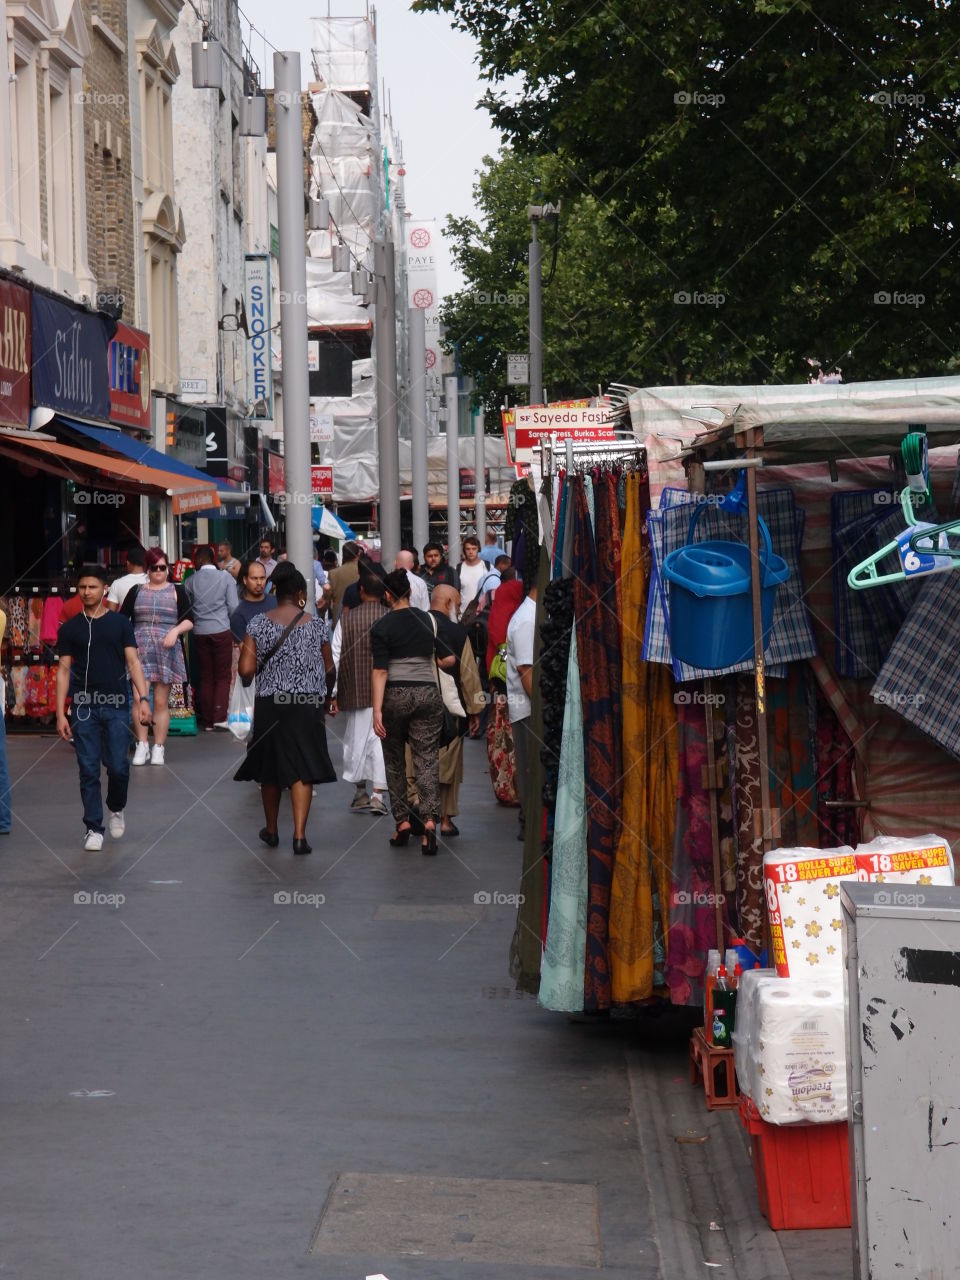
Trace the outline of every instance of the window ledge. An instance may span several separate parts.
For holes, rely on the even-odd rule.
[[[107,45],[122,59],[126,51],[124,43],[99,16],[95,15],[91,19],[91,25],[94,31],[98,33]]]

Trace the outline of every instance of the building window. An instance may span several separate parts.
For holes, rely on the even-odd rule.
[[[47,156],[51,169],[53,206],[48,218],[50,228],[54,266],[71,274],[74,269],[74,243],[72,137],[72,119],[69,93],[51,86],[51,125],[52,137],[49,141]]]
[[[39,146],[37,111],[38,107],[36,69],[35,62],[15,59],[15,78],[11,87],[13,126],[11,131],[13,147],[13,210],[19,233],[28,251],[35,257],[41,258],[39,167],[36,162]]]

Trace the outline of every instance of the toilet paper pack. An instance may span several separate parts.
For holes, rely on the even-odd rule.
[[[952,886],[955,882],[952,852],[946,839],[933,833],[916,837],[880,836],[869,842],[858,845],[856,849],[857,874],[861,880],[899,884],[931,884]]]
[[[841,948],[842,916],[840,904],[840,882],[858,879],[856,857],[852,846],[842,846],[836,849],[822,850],[802,847],[776,850],[763,855],[763,872],[774,964],[780,977],[815,977],[822,973],[840,975],[842,964]]]
[[[772,1124],[831,1123],[847,1119],[846,1050],[842,980],[815,984],[806,979],[785,979],[763,970],[756,978],[738,988],[737,1015],[734,1037],[735,1064],[741,1089],[752,1099],[763,1119]]]

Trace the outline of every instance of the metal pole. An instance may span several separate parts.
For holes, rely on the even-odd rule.
[[[296,52],[275,52],[274,59],[276,157],[277,171],[283,411],[287,555],[307,580],[307,609],[315,606],[310,458],[308,357],[307,352],[306,260],[300,54]]]
[[[485,477],[485,423],[484,412],[481,408],[474,417],[475,468],[475,534],[483,548],[486,532]]]
[[[409,410],[411,441],[412,499],[412,542],[422,556],[423,545],[429,540],[429,487],[426,403],[426,369],[425,310],[418,308],[410,308],[408,353],[409,371]]]
[[[379,466],[379,512],[381,547],[381,563],[390,570],[400,549],[399,451],[397,413],[397,360],[396,337],[395,264],[394,245],[389,239],[375,241],[376,306],[375,325],[377,414]]]
[[[539,404],[543,402],[542,325],[542,249],[538,236],[538,217],[531,217],[531,239],[528,252],[529,274],[529,404]]]
[[[458,380],[455,375],[445,378],[447,413],[447,504],[448,526],[448,563],[455,566],[460,560],[461,553],[460,546],[459,405]]]

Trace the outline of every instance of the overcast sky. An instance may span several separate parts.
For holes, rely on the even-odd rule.
[[[440,230],[447,214],[465,215],[473,211],[472,186],[484,155],[497,153],[498,136],[490,125],[487,113],[475,106],[485,88],[476,75],[474,40],[464,33],[454,30],[445,16],[411,13],[407,0],[380,0],[376,7],[379,76],[391,96],[394,125],[402,140],[406,172],[405,189],[407,207],[414,218],[436,218]],[[278,49],[300,51],[304,85],[313,77],[310,57],[311,17],[328,14],[327,0],[241,0],[241,24],[246,41],[249,21]],[[444,244],[439,256],[438,282],[441,295],[456,290],[461,283]],[[272,53],[268,46],[265,66],[263,39],[253,35],[251,49],[269,87],[273,82]],[[339,17],[365,15],[363,0],[334,0],[328,11]]]

